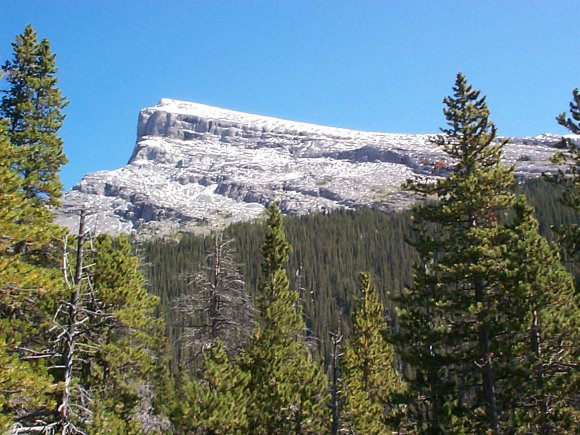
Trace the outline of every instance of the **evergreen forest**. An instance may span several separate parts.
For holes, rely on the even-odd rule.
[[[449,156],[449,174],[434,181],[411,179],[402,187],[418,197],[413,209],[396,213],[361,208],[285,218],[273,202],[260,222],[243,222],[204,236],[177,233],[161,238],[94,235],[84,228],[89,209],[79,209],[79,229],[73,233],[55,224],[53,210],[59,207],[63,192],[58,172],[67,161],[59,134],[68,102],[58,88],[56,58],[47,39],[40,39],[30,24],[12,43],[12,57],[3,64],[0,112],[0,432],[10,434],[550,434],[577,433],[580,423],[578,249],[580,245],[579,180],[580,91],[573,90],[570,105],[554,121],[570,131],[553,151],[554,171],[534,180],[517,180],[513,168],[502,164],[503,140],[499,139],[484,96],[459,72],[442,106],[446,124],[433,140]]]
[[[325,213],[285,217],[286,236],[292,248],[287,267],[293,286],[299,293],[309,334],[312,338],[316,357],[327,363],[332,347],[331,337],[339,324],[343,334],[350,335],[352,321],[351,316],[359,284],[359,273],[363,271],[371,276],[378,290],[381,301],[385,306],[386,317],[395,320],[391,299],[412,281],[413,266],[418,259],[417,250],[408,242],[412,236],[411,213],[405,212],[387,214],[382,211],[367,209],[348,210],[340,209]],[[187,353],[192,351],[182,338],[190,330],[188,323],[194,320],[176,306],[176,301],[199,291],[190,276],[211,267],[216,235],[180,234],[182,235],[134,242],[136,251],[142,260],[142,270],[151,292],[160,298],[160,311],[164,317],[172,349],[172,366],[174,370],[188,359]],[[260,245],[265,233],[264,222],[242,222],[228,227],[217,236],[229,241],[236,266],[250,298],[255,297],[262,258]],[[543,236],[553,241],[557,236],[553,229],[578,223],[577,215],[559,202],[562,189],[539,178],[524,182],[516,188],[517,192],[524,194],[534,209],[539,222],[539,229]],[[561,261],[575,277],[579,271],[566,254]]]

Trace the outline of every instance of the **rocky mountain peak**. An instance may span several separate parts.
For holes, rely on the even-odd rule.
[[[277,201],[286,214],[298,214],[341,207],[371,206],[393,211],[407,206],[414,200],[400,189],[401,182],[414,176],[436,177],[444,175],[447,162],[442,151],[430,141],[430,135],[375,133],[321,126],[227,110],[200,104],[162,98],[157,105],[140,110],[136,143],[127,165],[119,169],[88,174],[69,192],[65,194],[62,208],[57,215],[57,222],[75,228],[79,208],[84,207],[92,211],[91,226],[94,232],[127,232],[144,228],[184,228],[214,227],[260,216],[271,201]],[[505,148],[505,163],[515,164],[518,176],[537,176],[548,168],[556,136],[545,135],[534,138],[513,139]]]

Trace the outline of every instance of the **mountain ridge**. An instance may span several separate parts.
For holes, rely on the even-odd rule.
[[[62,208],[57,212],[57,222],[75,229],[79,209],[83,207],[92,212],[88,226],[96,233],[128,232],[147,228],[158,232],[173,228],[189,230],[218,227],[234,222],[259,217],[271,201],[277,201],[286,214],[299,214],[342,207],[353,208],[364,206],[393,211],[408,207],[415,199],[400,189],[401,183],[411,177],[421,176],[430,178],[445,175],[448,162],[442,150],[430,140],[435,135],[370,132],[298,122],[228,110],[202,104],[164,98],[156,105],[142,109],[139,114],[136,143],[127,164],[119,169],[88,174],[64,196]],[[532,138],[511,139],[504,152],[506,164],[515,164],[517,175],[522,177],[537,176],[552,166],[548,160],[559,137],[547,134]]]

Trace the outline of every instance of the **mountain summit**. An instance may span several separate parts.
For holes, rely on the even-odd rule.
[[[218,226],[260,216],[271,201],[277,201],[285,214],[298,214],[341,207],[371,206],[387,210],[396,210],[407,206],[414,199],[400,189],[401,182],[414,176],[434,177],[444,175],[448,164],[441,149],[429,141],[432,135],[376,133],[321,126],[232,111],[204,105],[163,98],[157,105],[140,110],[136,145],[127,165],[119,169],[88,174],[64,196],[62,209],[58,211],[57,222],[75,229],[80,208],[85,207],[91,214],[90,226],[94,232],[119,233],[144,228],[165,229],[172,227]],[[515,164],[518,176],[536,176],[547,169],[557,136],[543,135],[533,138],[513,139],[504,150],[506,164]]]

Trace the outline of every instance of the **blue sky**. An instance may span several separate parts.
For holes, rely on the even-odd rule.
[[[572,89],[580,86],[580,2],[576,0],[223,0],[91,1],[55,0],[3,0],[0,17],[0,60],[11,58],[11,41],[30,22],[41,36],[49,39],[57,56],[59,86],[70,102],[62,135],[70,162],[60,174],[67,189],[89,172],[117,168],[127,162],[134,145],[138,110],[156,104],[161,97],[181,99],[242,111],[319,124],[374,131],[418,133],[435,133],[444,123],[441,100],[450,93],[456,72],[464,72],[471,83],[487,95],[492,117],[503,136],[528,136],[547,132],[562,133],[553,118],[568,107]]]

